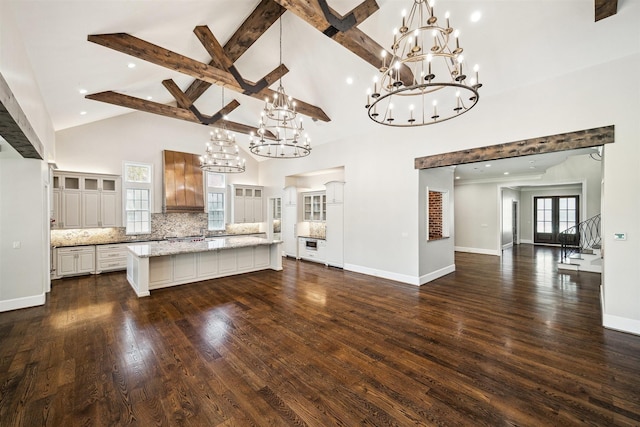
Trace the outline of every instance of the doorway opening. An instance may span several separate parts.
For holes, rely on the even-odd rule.
[[[546,196],[544,197],[534,197],[534,243],[555,245],[561,243],[559,237],[560,233],[568,229],[577,225],[579,216],[579,196]]]

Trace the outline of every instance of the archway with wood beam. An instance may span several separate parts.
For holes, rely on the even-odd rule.
[[[415,169],[427,169],[493,160],[504,159],[562,151],[600,146],[614,142],[614,125],[584,130],[505,143],[416,158],[415,163]]]

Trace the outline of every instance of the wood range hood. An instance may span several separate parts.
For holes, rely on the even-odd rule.
[[[194,154],[173,151],[163,150],[163,213],[186,213],[184,212],[198,213],[204,212],[204,189],[203,174],[200,168],[199,156]]]

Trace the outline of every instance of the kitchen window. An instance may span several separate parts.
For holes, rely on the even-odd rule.
[[[125,162],[123,167],[124,171],[124,198],[126,233],[127,235],[136,234],[151,234],[151,228],[152,185],[152,165],[139,163]]]
[[[225,175],[219,173],[207,172],[206,178],[207,186],[207,203],[208,225],[208,230],[213,231],[225,230]]]

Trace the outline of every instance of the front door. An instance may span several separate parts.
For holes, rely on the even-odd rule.
[[[563,231],[577,225],[579,216],[579,196],[552,196],[548,197],[534,197],[534,220],[535,224],[534,243],[553,244],[560,244],[559,234]],[[567,243],[575,243],[574,240],[577,240],[577,235],[574,231],[573,238]]]

